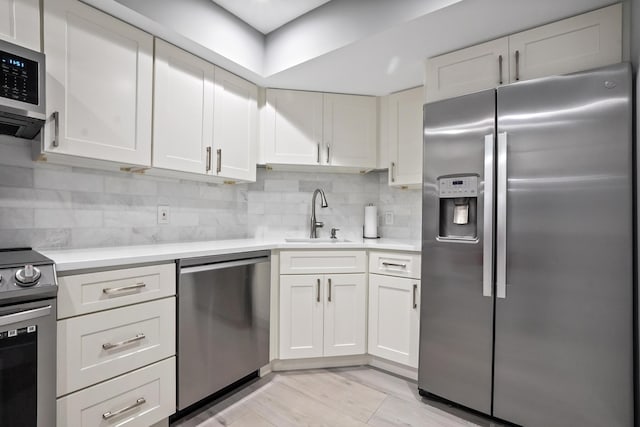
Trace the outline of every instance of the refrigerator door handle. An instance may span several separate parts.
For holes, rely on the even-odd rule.
[[[497,298],[506,298],[506,263],[507,253],[506,246],[507,224],[507,133],[498,133],[497,144],[497,165],[498,169],[497,178],[497,223],[496,278],[496,294]]]
[[[494,183],[494,134],[485,135],[484,158],[484,208],[483,241],[483,296],[488,297],[492,297],[493,279],[493,239],[494,241],[493,226],[494,221],[493,214],[493,208],[494,193],[493,189]]]

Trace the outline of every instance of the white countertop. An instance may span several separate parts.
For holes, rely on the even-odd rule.
[[[88,269],[106,268],[132,264],[151,263],[187,258],[261,250],[286,249],[371,249],[421,252],[421,244],[417,241],[382,239],[371,240],[363,239],[358,241],[310,243],[306,242],[286,242],[282,240],[242,239],[177,243],[148,245],[95,248],[60,250],[40,250],[40,252],[54,261],[58,272]]]

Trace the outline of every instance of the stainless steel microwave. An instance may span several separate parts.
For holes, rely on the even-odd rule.
[[[41,53],[4,41],[0,40],[0,133],[27,139],[32,139],[39,133],[46,119],[45,104],[45,55]]]

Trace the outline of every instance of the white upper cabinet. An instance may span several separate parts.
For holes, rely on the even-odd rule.
[[[135,165],[151,166],[151,154],[153,57],[153,40],[152,36],[110,16],[75,0],[44,1],[44,52],[47,58],[46,96],[47,112],[50,118],[45,128],[43,147],[44,151]]]
[[[264,121],[262,139],[266,163],[277,164],[319,165],[322,140],[323,98],[323,93],[288,90],[266,89],[266,104],[263,117]]]
[[[263,119],[262,141],[266,164],[333,166],[355,169],[372,169],[376,167],[377,151],[377,111],[376,98],[369,96],[346,95],[274,89],[266,89],[266,103]]]
[[[0,39],[37,51],[41,51],[40,22],[40,4],[39,0],[0,0]]]
[[[159,39],[156,39],[155,60],[153,142],[153,166],[161,168],[194,173],[205,174],[211,169],[210,152],[213,138],[214,74],[214,66],[207,62]]]
[[[427,102],[458,96],[522,80],[581,71],[620,62],[622,58],[622,5],[616,4],[611,6],[474,46],[426,60],[425,73],[426,90],[425,97]]]
[[[508,64],[509,47],[508,38],[504,37],[447,54],[429,59],[426,63],[425,86],[426,101],[430,102],[493,88],[500,84],[506,83],[509,75]]]
[[[618,4],[513,35],[509,37],[510,69],[511,81],[531,79],[551,75],[564,74],[598,67],[620,62],[622,58],[622,35],[621,31],[622,5]]]
[[[256,175],[257,140],[257,86],[218,67],[215,67],[214,124],[213,147],[213,160],[212,174],[232,180],[255,181]]]
[[[377,151],[377,109],[375,97],[337,94],[324,94],[323,136],[324,144],[324,149],[321,155],[321,162],[326,165],[372,169],[376,167]]]
[[[422,176],[423,108],[423,87],[416,88],[393,94],[388,97],[388,134],[389,157],[389,186],[419,186],[422,181]]]

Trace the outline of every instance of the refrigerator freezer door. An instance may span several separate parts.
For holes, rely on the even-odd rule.
[[[493,322],[493,298],[483,296],[484,197],[485,137],[493,138],[495,121],[495,91],[491,90],[458,98],[424,105],[424,151],[422,286],[420,358],[419,365],[419,389],[488,414],[491,410],[491,389]],[[473,240],[439,240],[440,205],[438,177],[476,175],[478,184],[477,205],[477,238]],[[453,222],[453,215],[442,220]],[[491,294],[491,289],[485,289],[485,293]]]
[[[593,71],[515,84],[498,89],[498,132],[507,134],[507,162],[506,299],[496,299],[495,359],[493,416],[526,426],[633,426],[633,288],[631,95],[631,71],[626,63]]]

